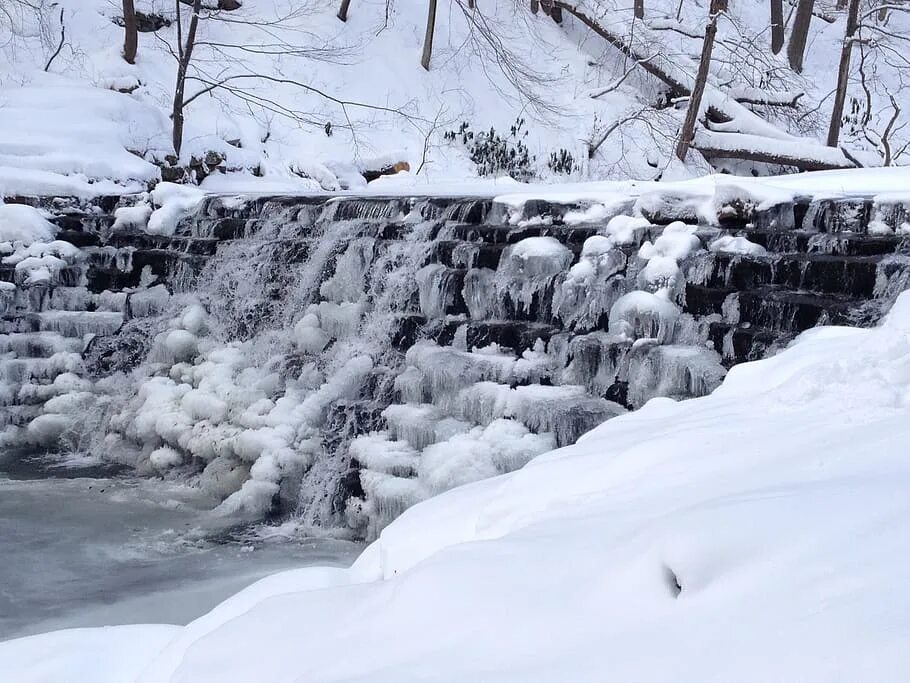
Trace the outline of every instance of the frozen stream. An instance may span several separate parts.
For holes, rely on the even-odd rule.
[[[214,518],[207,512],[216,502],[187,487],[127,477],[95,467],[51,467],[16,453],[0,453],[0,640],[60,628],[143,622],[183,624],[211,609],[223,599],[269,573],[310,564],[348,565],[362,546],[338,540],[320,539],[251,542],[232,530],[230,520]]]

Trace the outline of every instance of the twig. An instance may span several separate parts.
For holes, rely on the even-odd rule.
[[[259,79],[275,83],[295,86],[318,95],[343,107],[348,106],[392,113],[399,115],[406,115],[398,109],[337,98],[319,89],[301,82],[290,79],[280,78],[259,74],[236,74],[214,82],[195,76],[188,76],[186,80],[195,80],[206,84],[206,87],[183,100],[184,108],[200,96],[225,85],[229,82],[240,79]]]
[[[50,67],[55,59],[61,52],[65,42],[65,34],[64,11],[62,7],[60,13],[60,19],[61,29],[60,40],[55,52],[51,56],[44,67],[44,71],[48,72]]]
[[[653,58],[653,55],[640,60],[634,60],[633,66],[628,69],[618,78],[612,83],[600,91],[590,96],[593,99],[599,98],[608,93],[613,91],[621,85],[635,69],[635,66],[639,66],[642,61],[647,61]]]

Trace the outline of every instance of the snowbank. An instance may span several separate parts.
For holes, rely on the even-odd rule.
[[[15,204],[0,204],[0,242],[21,243],[21,246],[29,246],[35,242],[43,242],[52,240],[56,231],[55,227],[48,221],[33,207]]]
[[[43,683],[49,681],[73,680],[74,672],[84,672],[95,683],[122,683],[136,678],[142,670],[145,660],[158,654],[168,642],[181,631],[178,626],[163,625],[159,626],[125,626],[95,629],[77,629],[47,633],[18,641],[15,651],[3,651],[0,672],[15,671],[10,679],[21,683]],[[105,661],[104,667],[97,667],[98,657]],[[50,658],[46,656],[49,651],[55,652],[57,656]]]
[[[905,495],[910,475],[905,446],[910,435],[910,294],[903,294],[879,329],[815,328],[776,357],[735,367],[713,395],[680,403],[657,398],[638,411],[612,419],[571,446],[538,457],[521,471],[458,488],[409,509],[348,570],[310,569],[276,575],[249,588],[178,632],[154,626],[56,633],[0,645],[0,678],[7,680],[62,680],[55,673],[90,666],[92,680],[117,680],[127,654],[141,681],[423,681],[781,680],[902,680],[910,663],[910,591],[905,580],[910,567],[910,502]],[[160,654],[151,644],[171,632],[174,637]]]
[[[146,183],[159,179],[158,168],[143,157],[146,153],[162,155],[167,148],[167,118],[158,107],[135,97],[72,79],[42,74],[27,75],[28,87],[4,87],[4,105],[0,110],[0,195],[31,194],[91,196],[107,193],[134,192],[144,189]],[[28,66],[13,66],[28,74]]]

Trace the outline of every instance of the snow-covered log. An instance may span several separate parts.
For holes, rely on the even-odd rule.
[[[810,140],[795,138],[788,140],[773,140],[762,136],[738,133],[721,133],[702,129],[696,132],[692,146],[708,159],[729,158],[793,166],[803,170],[827,170],[853,168],[857,166],[841,149],[823,146]]]

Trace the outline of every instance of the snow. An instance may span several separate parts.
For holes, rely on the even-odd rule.
[[[184,329],[175,329],[165,334],[163,345],[169,356],[174,362],[178,362],[191,360],[196,355],[198,348],[198,340],[196,336],[190,332]]]
[[[77,248],[68,242],[58,240],[54,240],[49,242],[33,241],[27,246],[19,246],[10,255],[2,257],[2,263],[14,265],[17,276],[17,281],[25,285],[52,281],[60,270],[69,264],[80,258],[81,254]],[[40,237],[36,229],[40,224],[33,222],[19,223],[20,228],[31,232],[32,237]]]
[[[521,240],[509,249],[508,255],[505,260],[513,259],[515,263],[514,269],[519,272],[529,277],[546,277],[565,269],[571,261],[572,257],[571,251],[557,239],[553,237],[546,236],[542,237],[531,237]]]
[[[655,339],[659,344],[669,341],[675,330],[675,324],[682,311],[667,296],[666,290],[661,290],[656,293],[639,290],[624,295],[613,305],[609,316],[611,333],[634,340],[643,339]]]
[[[904,294],[878,329],[815,328],[776,357],[735,367],[712,395],[680,403],[656,398],[640,410],[608,421],[573,445],[538,457],[519,471],[455,489],[405,511],[350,569],[306,569],[275,575],[247,589],[183,629],[149,626],[61,632],[0,644],[0,669],[7,680],[50,680],[41,672],[72,671],[91,653],[92,680],[117,680],[125,665],[142,682],[274,680],[469,680],[536,681],[601,680],[608,660],[610,675],[622,680],[901,680],[908,665],[908,504],[904,491],[909,473],[903,446],[910,434],[907,360],[910,356],[910,295]]]
[[[167,148],[163,134],[167,121],[162,111],[151,103],[76,79],[41,73],[31,73],[26,67],[20,75],[30,83],[24,87],[4,87],[4,104],[0,112],[0,195],[53,193],[63,195],[92,196],[106,192],[137,191],[146,183],[159,177],[158,169],[141,155],[144,151]]]
[[[177,222],[197,207],[204,197],[204,192],[196,188],[167,182],[160,182],[150,194],[153,202],[157,207],[147,218],[146,231],[151,234],[166,235],[173,235],[176,229]],[[136,218],[135,214],[130,218]]]
[[[443,137],[466,121],[475,132],[493,128],[503,135],[522,117],[533,177],[560,182],[591,178],[672,178],[680,168],[672,156],[673,139],[684,114],[684,106],[653,108],[663,86],[570,16],[559,26],[542,14],[532,15],[526,7],[498,1],[484,6],[482,14],[456,7],[438,18],[431,69],[419,67],[426,7],[411,0],[392,6],[369,0],[352,9],[342,25],[331,2],[302,7],[287,0],[263,0],[214,20],[202,19],[187,88],[188,104],[181,165],[215,151],[225,159],[220,170],[206,176],[201,185],[209,191],[313,192],[363,188],[361,172],[407,161],[411,170],[371,182],[370,191],[396,194],[406,187],[477,178],[477,170],[463,144]],[[140,34],[136,64],[128,65],[121,57],[120,7],[105,0],[64,0],[11,11],[0,56],[4,95],[0,118],[0,195],[45,194],[84,196],[146,191],[160,176],[159,166],[172,151],[170,109],[176,70],[176,26]],[[720,23],[711,80],[703,103],[733,117],[697,134],[720,148],[757,144],[765,150],[804,153],[824,163],[849,163],[841,150],[822,146],[844,26],[842,14],[834,24],[813,21],[803,77],[789,72],[767,49],[767,8],[753,2],[731,8]],[[633,21],[628,8],[607,0],[592,0],[584,9],[684,87],[691,83],[701,44],[698,16],[674,18],[678,2],[653,0],[643,21]],[[886,96],[902,87],[899,68],[878,58],[870,93],[873,100],[866,132],[846,125],[841,142],[868,165],[882,162],[875,141],[892,113]],[[569,220],[600,221],[616,214],[616,202],[583,206]],[[798,109],[741,105],[733,97],[787,101],[802,93]],[[140,0],[136,9],[173,19],[174,8],[157,0]],[[551,153],[571,153],[575,168],[566,174],[548,168]],[[206,83],[232,75],[243,92],[239,96],[223,88],[202,92]],[[613,135],[589,158],[589,144],[611,129]],[[692,159],[682,176],[709,170],[702,160]],[[888,27],[900,36],[905,18],[893,11]],[[66,29],[64,47],[45,70],[57,47],[61,19]],[[899,120],[891,145],[897,151],[906,140]],[[498,191],[518,184],[498,169]],[[850,97],[865,97],[858,84],[851,83]],[[748,172],[754,166],[733,164],[733,171]],[[487,28],[496,41],[484,40],[480,28]],[[303,73],[302,86],[290,81]],[[494,43],[506,52],[494,55]]]
[[[104,629],[76,629],[37,635],[18,641],[19,646],[15,652],[4,657],[3,668],[15,672],[15,680],[24,683],[45,683],[70,679],[75,671],[92,672],[91,676],[94,683],[120,683],[137,678],[141,673],[146,660],[160,653],[169,641],[179,633],[180,627],[169,625],[155,626],[122,626]],[[103,670],[97,669],[98,658],[103,658],[106,663]],[[48,659],[44,657],[51,650],[58,654],[58,658]],[[36,665],[38,660],[44,660],[42,664]]]
[[[709,244],[709,251],[714,252],[721,252],[752,255],[757,256],[767,255],[767,250],[763,247],[750,241],[744,236],[734,236],[726,235],[720,237]]]
[[[152,212],[152,208],[146,204],[138,204],[134,206],[120,207],[115,210],[115,220],[112,226],[112,231],[135,229],[144,229],[148,223]]]
[[[884,235],[894,234],[892,228],[882,221],[874,220],[869,222],[867,229],[868,234],[881,236]]]
[[[35,242],[47,242],[53,239],[56,230],[54,226],[42,216],[38,210],[30,206],[14,204],[0,204],[0,242],[19,243],[23,246],[27,247]]]
[[[330,341],[330,337],[320,327],[320,322],[318,317],[312,313],[308,313],[301,318],[294,326],[294,336],[298,347],[302,352],[310,354],[317,354],[321,352]]]
[[[676,221],[666,226],[661,234],[653,244],[648,240],[639,249],[638,257],[647,260],[657,257],[667,257],[677,262],[687,257],[693,252],[701,248],[701,244],[698,238],[694,235],[696,228],[680,221]]]
[[[150,463],[157,469],[164,470],[180,465],[183,459],[182,454],[170,447],[161,447],[153,451],[149,456]]]

